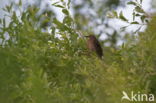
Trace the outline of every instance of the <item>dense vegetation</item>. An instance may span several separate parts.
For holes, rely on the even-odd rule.
[[[145,32],[140,33],[136,36],[129,34],[126,41],[123,45],[116,47],[113,46],[103,47],[104,53],[104,59],[100,60],[93,52],[93,54],[88,51],[86,45],[86,39],[79,36],[79,34],[73,25],[76,23],[71,16],[67,8],[56,4],[52,5],[62,8],[62,11],[65,15],[63,22],[59,21],[55,18],[47,17],[55,14],[50,14],[46,12],[36,18],[36,13],[38,12],[38,8],[34,6],[31,6],[19,16],[11,8],[11,6],[7,6],[5,10],[10,14],[10,22],[7,26],[5,18],[0,20],[1,25],[0,32],[0,38],[1,42],[0,47],[0,103],[121,103],[122,91],[129,93],[132,91],[136,92],[140,91],[142,93],[151,93],[156,95],[156,47],[156,16],[153,16],[148,24]],[[42,32],[49,28],[53,31],[49,32]],[[129,103],[125,99],[124,103]],[[5,38],[9,35],[9,39]]]

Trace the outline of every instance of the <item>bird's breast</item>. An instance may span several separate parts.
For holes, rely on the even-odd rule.
[[[88,40],[87,42],[87,46],[90,50],[95,51],[95,48],[93,40]]]

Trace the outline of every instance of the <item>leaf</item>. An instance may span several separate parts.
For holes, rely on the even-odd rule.
[[[12,2],[11,5],[6,6],[6,9],[9,13],[11,11],[13,4]]]
[[[6,25],[5,18],[3,18],[3,26],[5,29]]]
[[[25,18],[26,20],[26,14],[27,13],[23,12],[21,18],[21,19],[23,22]]]
[[[64,8],[66,8],[64,6],[60,5],[54,5],[55,7]]]
[[[119,17],[121,20],[128,22],[128,21],[124,16],[122,11],[121,10]]]
[[[53,23],[57,25],[58,26],[62,26],[62,23],[55,18],[54,20],[53,18]]]
[[[59,29],[62,31],[70,31],[70,28],[69,28],[65,25],[59,21],[55,18],[54,20],[53,18],[53,22],[57,27]]]
[[[131,1],[126,4],[131,5],[137,6],[136,5],[138,4],[135,2]]]
[[[139,22],[135,21],[133,22],[130,23],[132,24],[139,24]]]
[[[129,25],[127,26],[122,27],[120,28],[123,32],[127,27],[131,26]]]
[[[135,20],[135,16],[136,16],[135,12],[133,12],[133,22]]]
[[[62,11],[65,15],[69,15],[69,13],[67,9],[63,9]]]
[[[141,5],[143,1],[144,0],[140,0]]]
[[[140,14],[136,14],[135,16],[142,16]]]
[[[118,18],[118,16],[117,12],[113,10],[112,12],[108,12],[107,15],[107,17],[112,18]]]
[[[22,4],[22,0],[19,0],[19,1],[18,5],[21,6]]]
[[[17,18],[16,13],[14,10],[12,17],[12,21],[13,19],[16,23]]]
[[[145,13],[143,9],[141,7],[137,6],[136,8],[135,6],[135,11],[139,12],[140,13]]]
[[[52,34],[55,34],[56,28],[54,27],[50,28],[52,29]]]
[[[63,23],[69,25],[67,26],[71,26],[72,20],[73,19],[69,16],[66,16],[65,18],[64,16]]]
[[[149,20],[145,20],[146,23],[149,23]]]
[[[141,15],[141,21],[144,22],[146,17],[144,14],[142,17]]]
[[[114,15],[114,16],[118,18],[118,16],[117,12],[113,10],[112,12]]]
[[[135,35],[138,31],[139,32],[142,27],[141,25],[134,33]]]
[[[68,0],[68,4],[67,5],[69,10],[70,6],[71,0]]]
[[[59,3],[60,2],[56,2],[51,5],[55,5]]]
[[[107,14],[106,14],[108,18],[114,18],[114,16],[112,12],[107,12]]]

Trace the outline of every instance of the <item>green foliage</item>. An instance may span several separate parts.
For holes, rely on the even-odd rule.
[[[133,20],[131,21],[129,20],[124,16],[122,11],[118,14],[117,12],[113,10],[112,12],[108,12],[107,15],[107,17],[112,18],[116,18],[129,24],[129,25],[122,28],[123,29],[124,29],[132,25],[138,25],[140,26],[134,33],[138,32],[142,27],[148,24],[150,19],[152,18],[151,14],[148,13],[144,11],[143,6],[142,8],[142,3],[143,1],[142,0],[138,1],[140,0],[136,0],[134,1],[130,1],[126,4],[129,5],[130,5],[134,6],[133,13],[132,12],[133,18]],[[138,20],[139,19],[141,20]]]
[[[156,47],[156,34],[155,30],[156,24],[155,25],[156,20],[155,16],[149,24],[147,29],[144,33],[140,33],[136,38],[128,37],[129,42],[127,42],[117,49],[110,47],[104,48],[104,58],[105,59],[101,60],[93,54],[89,53],[89,52],[86,48],[86,40],[78,35],[77,30],[73,27],[74,21],[70,15],[69,10],[64,6],[60,6],[56,3],[53,5],[62,9],[62,11],[65,15],[63,22],[56,19],[55,14],[52,20],[52,33],[40,31],[42,28],[38,25],[42,16],[35,18],[38,8],[34,7],[29,7],[26,11],[21,14],[21,18],[18,17],[15,11],[10,17],[10,22],[7,27],[5,19],[2,19],[2,26],[0,34],[0,40],[2,40],[0,48],[0,102],[5,103],[121,103],[122,91],[126,91],[128,94],[132,91],[144,93],[152,93],[156,94],[155,83],[156,79],[155,70],[156,65],[155,63],[156,53],[155,55]],[[9,40],[5,38],[6,32],[9,36]],[[130,102],[125,100],[124,103],[128,103]],[[123,13],[119,15],[123,18]]]

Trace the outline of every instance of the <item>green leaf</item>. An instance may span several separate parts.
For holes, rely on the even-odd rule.
[[[68,0],[68,4],[67,5],[69,10],[70,6],[71,0]]]
[[[53,23],[57,25],[58,26],[62,26],[62,23],[55,18],[54,20],[53,18]]]
[[[135,33],[139,32],[142,27],[141,25],[134,33]]]
[[[62,31],[70,31],[70,28],[69,28],[65,25],[59,21],[55,18],[53,21],[53,22],[57,27],[59,29]]]
[[[18,19],[17,20],[16,12],[14,10],[12,17],[12,21],[13,19],[16,23]]]
[[[142,16],[140,14],[136,14],[135,16]]]
[[[11,5],[6,6],[6,9],[9,13],[11,11],[13,4],[12,2]]]
[[[135,12],[133,12],[133,22],[135,20],[135,16],[136,16]]]
[[[146,23],[149,23],[149,20],[145,20]]]
[[[112,12],[108,12],[107,15],[107,17],[112,18],[118,18],[118,16],[117,12],[113,10]]]
[[[141,17],[141,21],[144,22],[146,18],[146,16],[144,15],[142,16]]]
[[[69,15],[69,13],[67,9],[63,9],[62,11],[65,15]]]
[[[55,5],[59,3],[60,2],[56,2],[51,5]]]
[[[60,5],[53,5],[56,7],[61,8],[66,8],[64,6]]]
[[[140,13],[145,13],[143,9],[141,7],[137,6],[136,8],[135,6],[135,11],[139,12]]]
[[[135,21],[133,22],[130,23],[132,24],[139,24],[139,22]]]
[[[114,16],[112,12],[107,12],[107,14],[106,14],[108,18],[114,18]]]
[[[55,34],[56,28],[54,27],[50,28],[52,29],[52,34]]]
[[[131,25],[129,25],[127,26],[121,27],[122,32],[123,31],[128,27]]]
[[[69,16],[67,16],[63,19],[63,23],[69,25],[67,26],[71,26],[72,20],[73,19]]]
[[[18,5],[21,6],[22,4],[22,0],[19,0],[19,1]]]
[[[137,6],[136,5],[138,4],[135,2],[131,1],[126,4],[131,5]]]
[[[122,11],[121,10],[119,17],[122,21],[124,21],[128,22],[128,21],[124,16]]]
[[[114,16],[118,18],[118,16],[117,12],[113,10],[112,12]]]
[[[5,29],[6,25],[5,18],[3,18],[3,26]]]
[[[143,1],[144,0],[140,0],[141,5]]]

